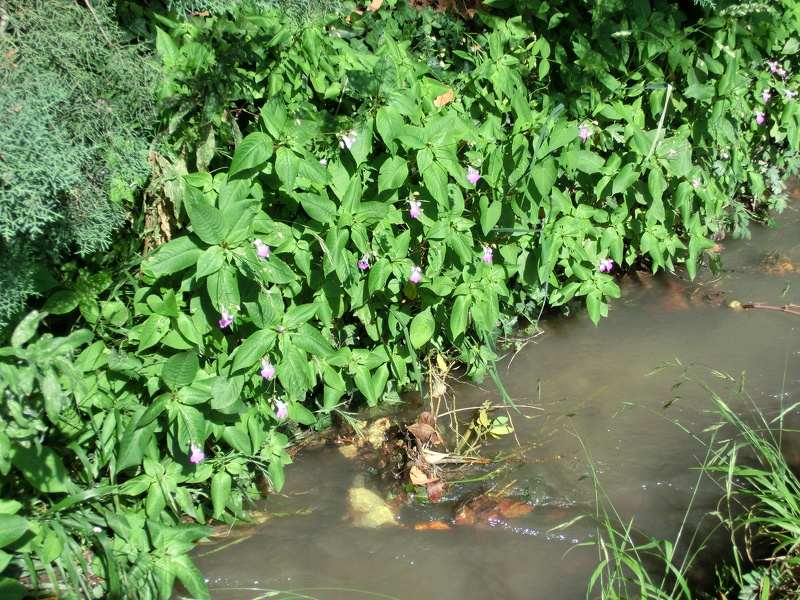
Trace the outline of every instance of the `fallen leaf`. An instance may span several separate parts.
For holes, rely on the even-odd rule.
[[[448,91],[438,96],[434,100],[434,105],[437,107],[441,107],[449,103],[453,100],[454,96],[454,92],[451,87]]]
[[[383,0],[372,0],[372,2],[366,6],[366,10],[371,11],[375,11],[379,9],[383,2]]]
[[[515,518],[526,515],[534,510],[534,506],[522,501],[514,501],[508,498],[503,498],[498,504],[497,509],[501,516],[507,519]]]
[[[413,485],[425,485],[434,482],[439,479],[435,477],[432,478],[425,474],[424,471],[416,465],[410,468],[409,474],[410,480]]]
[[[426,530],[448,530],[452,528],[449,524],[443,521],[437,521],[431,521],[427,522],[419,523],[414,526],[414,529],[419,531]]]
[[[444,484],[441,480],[438,480],[427,484],[426,489],[427,495],[429,500],[433,503],[438,503],[441,499],[443,494]]]
[[[344,445],[339,447],[339,451],[345,458],[352,459],[356,457],[357,453],[357,448],[353,445]]]

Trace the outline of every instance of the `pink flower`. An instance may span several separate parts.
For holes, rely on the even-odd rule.
[[[483,252],[483,254],[481,258],[484,262],[489,263],[491,263],[493,258],[493,252],[491,248],[486,246],[482,246]]]
[[[786,70],[782,68],[779,68],[776,72],[778,75],[785,78],[788,74]]]
[[[762,98],[764,103],[766,103],[770,100],[771,96],[771,92],[769,88],[768,88],[762,91]]]
[[[275,368],[266,358],[262,358],[261,363],[262,361],[262,368],[260,373],[266,380],[270,380],[274,377],[276,372]]]
[[[470,184],[475,185],[481,177],[480,172],[471,165],[467,167],[467,171],[466,178]]]
[[[698,177],[692,180],[692,184],[694,188],[698,188],[701,185],[702,181],[700,177]]]
[[[673,150],[675,149],[670,149],[670,150],[667,155],[668,158],[671,158],[677,155],[676,151]]]
[[[778,70],[778,65],[777,61],[768,61],[768,65],[770,69],[771,72],[776,73]]]
[[[359,260],[357,264],[359,269],[363,271],[369,269],[370,265],[369,260],[369,256],[366,254],[362,256],[361,260]]]
[[[205,457],[205,455],[201,448],[195,445],[196,444],[191,444],[190,447],[191,452],[190,457],[190,462],[197,464],[201,462]]]
[[[344,148],[351,149],[356,140],[356,132],[351,130],[344,134],[340,134],[341,139],[339,143],[340,147],[344,149]]]
[[[579,130],[579,135],[584,143],[585,143],[590,135],[590,130],[587,124],[581,124]]]
[[[256,239],[253,243],[256,248],[256,252],[259,257],[264,258],[269,257],[270,251],[270,247],[262,242],[261,239]]]
[[[222,306],[221,311],[221,318],[219,321],[219,328],[223,329],[229,326],[233,322],[233,318],[228,312],[225,306]]]
[[[755,114],[755,120],[758,125],[760,125],[764,123],[765,119],[765,115],[762,111],[757,111]]]
[[[796,96],[796,92],[788,89],[785,91],[787,98],[787,102],[792,101],[792,99]]]
[[[418,266],[412,266],[410,275],[409,280],[413,283],[418,283],[422,277],[421,272],[421,268]]]
[[[286,402],[276,399],[275,404],[277,409],[276,412],[276,417],[279,419],[285,419],[288,415],[288,405]]]
[[[412,200],[408,202],[410,205],[409,213],[412,218],[419,218],[422,213],[422,207],[421,209],[422,201],[417,201]]]
[[[613,268],[614,264],[612,260],[607,258],[604,258],[599,261],[598,270],[604,273],[610,272]]]

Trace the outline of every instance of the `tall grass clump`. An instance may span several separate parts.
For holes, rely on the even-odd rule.
[[[800,432],[787,426],[783,420],[799,405],[781,406],[777,416],[771,417],[744,389],[744,381],[711,369],[712,376],[737,385],[726,400],[688,366],[682,373],[675,388],[687,383],[695,383],[707,394],[711,404],[709,412],[718,418],[698,436],[666,414],[659,413],[705,447],[705,457],[681,524],[672,540],[658,539],[634,528],[634,517],[626,518],[618,512],[604,489],[585,445],[596,494],[597,539],[579,544],[597,546],[599,561],[588,582],[587,597],[615,600],[626,598],[673,600],[709,597],[744,600],[796,600],[800,595],[800,485],[797,465],[790,464],[784,450]],[[717,525],[701,536],[701,525],[690,521],[700,484],[710,476],[722,491],[717,508],[702,517],[717,519]],[[709,551],[713,537],[717,549],[722,535],[722,552],[716,552],[716,581],[698,581],[692,573],[700,563],[715,562]]]

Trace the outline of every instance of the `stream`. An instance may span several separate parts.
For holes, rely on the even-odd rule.
[[[234,532],[229,538],[195,548],[194,561],[207,579],[213,600],[254,600],[262,598],[310,598],[329,600],[369,598],[467,600],[575,600],[586,598],[587,583],[598,562],[598,548],[580,544],[598,539],[591,465],[609,502],[624,521],[633,520],[636,529],[657,538],[674,540],[691,504],[685,535],[706,535],[714,520],[699,518],[716,507],[721,489],[697,471],[707,449],[684,430],[699,436],[716,421],[707,392],[689,383],[673,389],[684,368],[670,367],[647,376],[663,364],[681,362],[737,408],[742,408],[731,394],[743,373],[746,393],[769,418],[800,401],[798,366],[800,350],[800,316],[772,310],[734,310],[728,302],[759,303],[781,307],[800,299],[800,216],[796,210],[800,190],[796,189],[789,207],[780,218],[780,229],[752,228],[752,240],[723,240],[723,272],[716,276],[702,268],[693,283],[674,275],[644,276],[621,284],[622,294],[596,328],[584,313],[541,323],[543,332],[516,352],[512,347],[498,366],[503,385],[517,404],[533,407],[510,413],[519,443],[527,444],[523,459],[505,476],[535,509],[510,520],[417,531],[413,525],[434,520],[450,523],[452,503],[402,510],[396,527],[369,529],[356,527],[349,512],[348,491],[360,479],[359,468],[332,444],[300,451],[287,469],[287,483],[282,492],[260,502],[259,511],[285,514]],[[480,407],[487,399],[501,404],[500,394],[488,376],[482,384],[451,381],[450,395],[458,407]],[[511,434],[486,446],[487,453],[512,449],[517,442]],[[798,410],[792,410],[783,419],[786,427],[799,427]],[[713,566],[700,562],[696,578],[713,577]],[[716,377],[711,370],[728,373],[736,382]],[[583,515],[588,515],[565,529],[557,526]]]

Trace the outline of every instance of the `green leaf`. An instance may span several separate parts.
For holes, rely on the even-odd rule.
[[[202,574],[193,563],[188,554],[182,554],[170,557],[170,567],[173,575],[177,577],[195,600],[210,600],[210,597],[205,579]]]
[[[222,439],[234,449],[246,456],[252,455],[253,453],[250,437],[242,430],[232,426],[227,426],[223,432]]]
[[[46,312],[52,314],[65,314],[70,312],[78,306],[79,300],[79,296],[74,290],[61,290],[49,297],[42,308],[42,312]]]
[[[302,323],[305,323],[312,319],[316,313],[317,309],[317,304],[303,304],[301,305],[293,306],[288,309],[283,319],[283,326],[289,330],[294,329]]]
[[[683,93],[686,97],[698,100],[708,100],[712,98],[717,94],[714,86],[709,84],[704,84],[694,83],[686,88]]]
[[[163,367],[161,375],[162,379],[170,389],[175,390],[181,387],[189,385],[193,382],[199,370],[199,362],[197,354],[192,351],[188,351],[173,356],[168,359]]]
[[[641,176],[633,163],[627,163],[622,167],[614,178],[612,186],[612,194],[616,195],[623,192],[629,188],[632,183],[638,180]]]
[[[378,180],[378,189],[379,193],[388,189],[395,189],[400,187],[407,181],[409,172],[406,161],[400,157],[391,157],[383,163],[380,169]]]
[[[169,318],[161,315],[154,314],[149,316],[147,320],[143,323],[139,332],[139,339],[138,350],[141,351],[153,346],[162,339],[169,329]]]
[[[335,203],[328,199],[314,194],[306,193],[299,193],[294,196],[308,215],[313,219],[321,223],[326,224],[332,223],[335,219],[337,213]]]
[[[273,143],[270,137],[266,134],[259,132],[253,132],[244,138],[235,151],[228,174],[228,180],[232,179],[237,173],[248,170],[261,168],[271,156],[273,152]]]
[[[566,153],[566,165],[569,170],[578,170],[590,174],[597,173],[601,171],[605,163],[604,159],[596,153],[586,150],[571,150]]]
[[[155,278],[175,273],[195,265],[203,251],[189,236],[182,236],[158,247],[149,257],[142,262],[142,269],[144,273]]]
[[[166,71],[170,71],[175,65],[180,53],[179,48],[168,34],[159,28],[156,28],[156,49],[159,56],[163,62]]]
[[[451,335],[454,339],[465,333],[467,328],[469,316],[469,310],[471,302],[471,296],[467,295],[460,295],[455,298],[449,321]]]
[[[274,331],[270,329],[259,330],[252,334],[234,351],[231,372],[237,372],[243,369],[249,369],[256,364],[267,354],[274,344],[276,335]]]
[[[291,346],[284,356],[283,360],[277,369],[277,375],[280,382],[284,389],[292,399],[302,399],[306,391],[310,388],[309,373],[309,367],[305,352],[293,346]]]
[[[10,342],[12,347],[19,348],[30,340],[36,333],[40,321],[46,317],[48,314],[34,310],[24,317],[14,330]]]
[[[29,526],[28,520],[20,516],[5,514],[0,514],[0,548],[7,546],[18,539],[28,530]]]
[[[300,159],[296,154],[284,146],[280,146],[275,152],[275,162],[274,166],[275,172],[283,184],[285,190],[290,191],[296,187],[295,181],[298,175]]]
[[[296,280],[298,277],[284,261],[272,254],[269,259],[260,262],[262,275],[267,282],[273,283],[281,285],[290,283]]]
[[[24,598],[29,597],[29,590],[17,580],[6,577],[0,576],[0,596],[5,600],[21,600]]]
[[[212,388],[212,394],[211,407],[215,410],[228,414],[233,414],[238,412],[245,406],[241,400],[241,394],[244,381],[244,377],[234,377],[230,378],[220,377],[214,384]]]
[[[140,425],[140,421],[145,413],[145,409],[141,409],[129,418],[129,420],[121,441],[119,451],[117,455],[116,468],[117,472],[121,471],[130,467],[140,465],[144,456],[144,452],[149,442],[158,423],[155,419],[145,425]]]
[[[197,204],[187,203],[186,208],[192,227],[194,233],[204,242],[211,245],[218,245],[222,243],[227,235],[228,231],[228,227],[221,213],[217,208],[204,204]]]
[[[232,479],[230,475],[224,471],[219,471],[212,477],[211,484],[211,497],[213,508],[213,517],[218,518],[224,513],[226,504],[230,496]]]
[[[18,468],[28,482],[37,489],[46,493],[52,493],[67,492],[69,478],[65,467],[60,457],[53,450],[46,446],[38,446],[34,444],[29,449],[12,440],[10,447],[10,460],[13,465]]]
[[[297,334],[292,338],[294,345],[314,356],[325,358],[330,357],[334,352],[332,346],[318,330],[307,322],[298,329]]]
[[[412,319],[410,327],[410,338],[412,346],[416,349],[421,349],[431,338],[435,331],[435,321],[430,308],[427,308]]]

